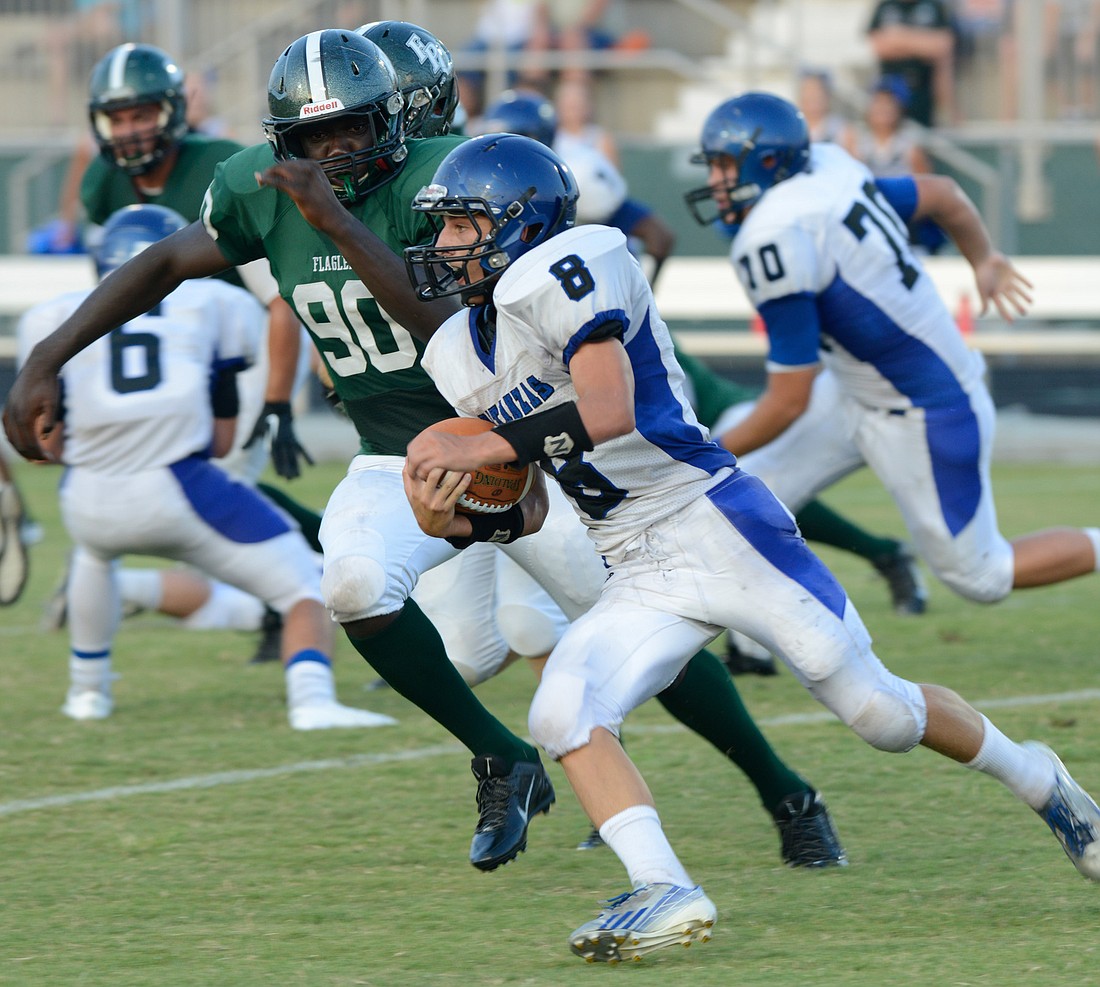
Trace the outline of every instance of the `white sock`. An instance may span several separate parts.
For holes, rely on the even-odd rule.
[[[1086,528],[1082,530],[1092,543],[1094,554],[1094,571],[1100,572],[1100,528]]]
[[[599,829],[600,836],[625,865],[633,890],[654,883],[667,883],[684,887],[694,887],[694,883],[676,856],[663,831],[656,809],[647,805],[634,805],[620,812],[608,819]]]
[[[152,569],[122,569],[116,574],[121,599],[124,605],[129,604],[140,607],[145,610],[154,611],[159,609],[162,599],[162,586],[160,570]]]
[[[253,631],[261,629],[265,608],[263,602],[246,592],[221,582],[213,581],[210,588],[210,595],[204,604],[182,621],[183,626],[193,630],[222,629]]]
[[[70,683],[72,691],[79,692],[96,691],[109,694],[112,679],[111,672],[111,659],[109,655],[97,657],[81,657],[75,654],[70,654],[69,664],[70,674]]]
[[[977,756],[965,766],[990,775],[1003,783],[1019,798],[1034,809],[1039,810],[1045,805],[1053,791],[1055,780],[1051,762],[1041,754],[1010,740],[983,715],[984,735],[982,745]]]
[[[304,650],[292,657],[285,670],[288,705],[292,708],[300,706],[310,706],[336,702],[334,679],[330,662],[322,653],[312,650]]]

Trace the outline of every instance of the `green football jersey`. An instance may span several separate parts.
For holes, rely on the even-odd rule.
[[[190,132],[181,140],[179,154],[163,190],[159,194],[139,193],[132,183],[131,177],[99,155],[90,162],[82,178],[81,199],[89,221],[101,225],[118,209],[137,203],[149,203],[173,209],[190,222],[198,219],[202,201],[217,164],[241,150],[243,146],[238,142]]]
[[[275,189],[259,186],[254,176],[274,163],[271,147],[260,145],[242,151],[218,167],[201,216],[228,260],[237,266],[266,255],[283,296],[306,327],[328,369],[336,391],[360,435],[362,452],[404,456],[408,442],[429,424],[456,415],[420,365],[424,345],[386,315],[330,239],[309,225],[290,198]],[[405,247],[432,241],[435,232],[428,217],[411,209],[412,200],[422,187],[429,184],[441,159],[464,138],[442,137],[409,141],[409,155],[397,177],[369,194],[349,210],[399,256]]]
[[[692,406],[702,424],[710,429],[723,412],[732,405],[755,399],[759,396],[757,391],[743,387],[715,373],[700,361],[684,352],[674,342],[674,353],[688,380]]]

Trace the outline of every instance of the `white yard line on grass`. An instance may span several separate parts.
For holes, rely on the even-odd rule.
[[[388,753],[356,755],[344,758],[301,762],[269,768],[229,771],[147,784],[111,787],[97,790],[36,798],[22,799],[0,803],[0,817],[40,809],[65,807],[83,802],[108,801],[138,795],[217,787],[305,772],[324,771],[416,760],[461,753],[465,748],[455,744]],[[1054,703],[1100,700],[1100,688],[1052,694],[1009,697],[977,701],[973,704],[980,709],[992,709],[1033,706]],[[759,724],[766,727],[827,722],[836,718],[828,710],[806,713],[781,715],[762,719]],[[685,730],[681,724],[631,726],[631,733],[671,733]]]

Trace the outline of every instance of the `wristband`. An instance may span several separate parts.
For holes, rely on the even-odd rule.
[[[569,401],[555,407],[516,419],[496,427],[492,430],[507,440],[517,452],[516,460],[508,465],[519,467],[547,458],[569,458],[579,452],[591,451],[594,447],[581,418],[576,402]]]
[[[239,412],[239,398],[236,379],[237,369],[220,371],[214,376],[211,386],[211,406],[215,418],[224,419],[236,418]]]
[[[456,549],[464,549],[476,542],[490,542],[502,544],[508,544],[515,541],[523,534],[524,520],[521,507],[518,503],[498,514],[467,514],[473,529],[470,536],[462,537],[451,537],[444,539]]]

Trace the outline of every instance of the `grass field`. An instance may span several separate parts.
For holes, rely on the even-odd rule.
[[[336,651],[340,697],[398,717],[397,728],[298,734],[287,727],[280,669],[248,665],[252,634],[176,631],[167,620],[143,614],[125,623],[115,648],[117,712],[104,723],[73,723],[57,712],[66,686],[67,638],[38,630],[39,615],[67,551],[53,492],[56,473],[20,464],[17,477],[45,530],[24,600],[1,613],[0,750],[0,985],[311,987],[605,983],[644,985],[1082,985],[1100,982],[1100,889],[1079,878],[1040,819],[993,782],[919,750],[903,757],[873,752],[826,715],[787,675],[740,681],[746,701],[782,753],[825,793],[852,862],[845,871],[806,874],[781,867],[776,834],[747,786],[712,749],[677,727],[654,702],[633,713],[625,728],[630,750],[654,789],[667,831],[689,869],[719,907],[714,941],[616,968],[587,966],[570,954],[565,936],[596,912],[597,900],[626,889],[622,869],[609,851],[575,852],[588,827],[557,766],[550,767],[559,793],[555,810],[531,824],[529,852],[493,874],[477,873],[465,859],[475,816],[468,752],[394,693],[363,690],[373,675],[343,640]],[[1097,671],[1100,583],[1096,578],[1017,595],[994,608],[966,604],[935,583],[925,618],[898,618],[889,611],[885,589],[858,560],[822,552],[847,585],[889,666],[906,677],[950,685],[978,704],[1011,736],[1050,742],[1085,786],[1100,793],[1100,675]],[[1097,470],[1045,466],[996,469],[1002,527],[1009,535],[1049,524],[1096,524]],[[881,489],[867,474],[847,481],[826,498],[870,526],[896,533],[900,523]],[[481,688],[482,699],[510,726],[524,732],[532,678],[517,666]],[[290,490],[319,507],[340,473],[330,464],[313,469]]]

